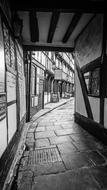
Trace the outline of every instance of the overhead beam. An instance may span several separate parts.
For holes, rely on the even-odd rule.
[[[66,43],[68,40],[70,36],[74,30],[82,15],[81,13],[76,13],[73,17],[71,21],[65,34],[62,40],[63,43]]]
[[[33,9],[37,10],[35,11],[46,12],[52,12],[54,8],[57,11],[59,11],[67,13],[69,12],[70,13],[74,12],[89,13],[104,13],[104,0],[100,1],[99,0],[93,1],[83,0],[79,2],[78,0],[73,0],[71,5],[71,2],[60,1],[62,2],[56,5],[58,6],[56,8],[55,3],[56,2],[52,1],[46,3],[46,1],[42,2],[42,7],[41,5],[41,1],[39,2],[38,0],[37,5],[34,0],[26,1],[26,2],[22,4],[22,2],[23,1],[19,0],[15,2],[13,1],[15,0],[9,0],[11,4],[11,9],[16,10],[25,11],[29,11]]]
[[[38,22],[36,14],[36,11],[33,10],[29,12],[29,18],[30,28],[30,32],[31,42],[35,42],[39,41],[39,31]]]
[[[82,74],[86,73],[95,69],[101,66],[101,57],[99,57],[93,61],[88,63],[81,67],[81,70]]]
[[[64,46],[66,47],[60,46],[62,47],[58,46],[52,46],[38,45],[23,45],[24,50],[31,51],[53,51],[66,52],[70,52],[70,53],[74,51],[74,48],[72,47],[68,47]]]
[[[48,34],[47,43],[51,43],[55,32],[56,28],[59,18],[60,12],[56,11],[53,11],[51,19],[50,26]]]

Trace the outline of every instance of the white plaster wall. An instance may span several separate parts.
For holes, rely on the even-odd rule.
[[[87,118],[87,115],[84,101],[82,93],[82,90],[80,84],[79,79],[77,75],[77,73],[75,70],[75,92],[76,90],[75,95],[75,111],[81,114],[82,115],[86,116]]]
[[[17,127],[17,121],[16,108],[16,104],[14,104],[8,107],[8,133],[9,141],[10,141],[16,131]]]
[[[38,96],[35,96],[34,99],[34,106],[37,106],[38,104]]]
[[[107,130],[107,98],[105,98],[104,107],[104,126]]]
[[[76,46],[76,50],[75,50],[77,54],[78,59],[80,64],[80,67],[84,66],[85,64],[89,63],[97,58],[101,56],[102,42],[102,32],[103,20],[103,16],[102,14],[98,14],[90,23],[80,36],[78,40],[77,41]]]
[[[1,121],[0,122],[0,158],[1,156],[5,150],[7,146],[7,129],[6,125],[7,123],[6,122],[6,118]]]
[[[44,94],[44,103],[45,105],[48,101],[48,96],[46,92]]]
[[[19,79],[19,83],[20,89],[19,88],[20,94],[20,119],[21,121],[23,117],[26,112],[26,101],[25,88],[25,78],[24,77],[21,79]]]
[[[93,115],[94,121],[99,122],[99,118],[100,112],[99,114],[100,103],[100,99],[95,97],[88,97],[89,99],[90,104]]]
[[[51,95],[52,94],[48,93],[48,104],[51,100]]]

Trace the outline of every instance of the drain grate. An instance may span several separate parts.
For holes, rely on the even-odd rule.
[[[34,150],[36,151],[32,151],[30,152],[28,164],[31,165],[41,164],[45,164],[54,162],[61,161],[61,158],[58,151],[56,147],[49,147],[47,148],[38,148]]]

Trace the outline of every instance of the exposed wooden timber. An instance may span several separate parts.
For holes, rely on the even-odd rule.
[[[29,12],[29,16],[30,28],[30,32],[31,42],[35,42],[39,41],[39,32],[38,21],[36,15],[36,11],[33,10]]]
[[[50,43],[51,43],[55,32],[58,21],[59,20],[60,12],[56,11],[53,11],[51,19],[49,31],[48,36],[47,42]]]
[[[68,28],[62,40],[63,43],[66,43],[68,40],[70,36],[74,30],[80,19],[82,15],[81,13],[76,13],[72,19],[69,26],[68,27]]]

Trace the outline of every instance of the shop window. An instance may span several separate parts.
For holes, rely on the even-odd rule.
[[[84,75],[87,88],[88,95],[97,96],[101,95],[100,94],[100,68],[96,68],[96,69],[86,73]]]

